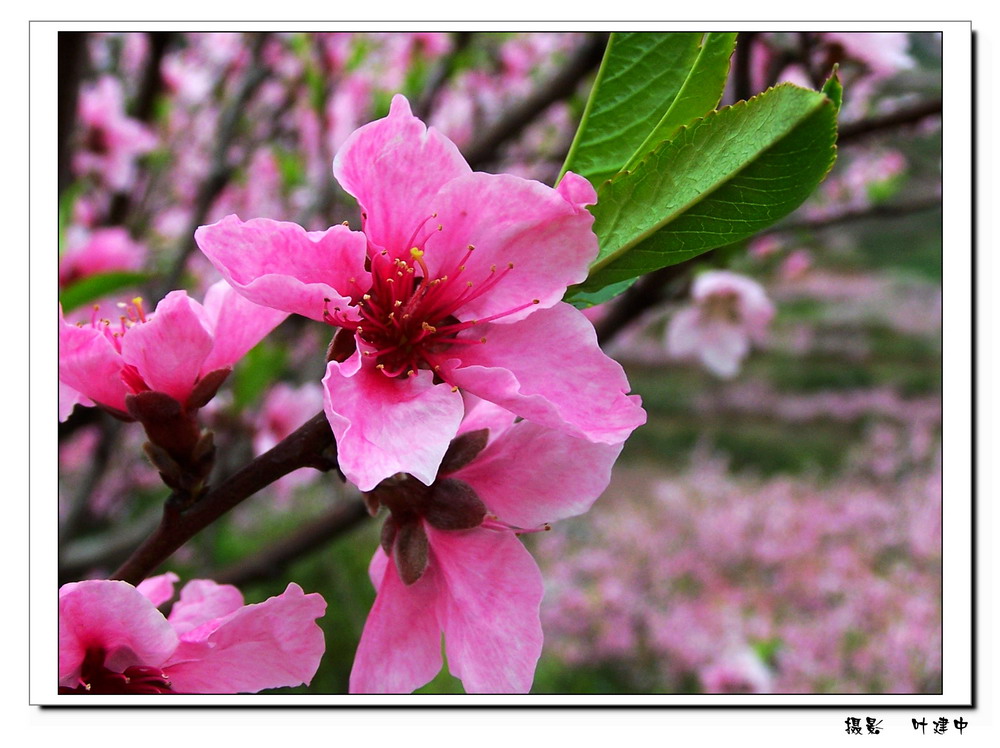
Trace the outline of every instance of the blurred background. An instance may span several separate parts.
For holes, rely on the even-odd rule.
[[[837,164],[813,197],[793,215],[754,239],[647,276],[617,300],[588,311],[605,349],[623,364],[650,417],[626,445],[609,489],[589,513],[524,539],[543,571],[545,646],[533,693],[935,693],[941,690],[941,57],[937,33],[740,33],[724,104],[751,96],[782,80],[818,88],[836,63],[845,87]],[[354,128],[386,114],[393,93],[406,93],[416,113],[451,138],[474,167],[553,183],[574,134],[608,37],[602,34],[539,33],[223,34],[62,32],[60,36],[60,298],[68,321],[89,319],[92,307],[143,296],[149,309],[169,290],[183,287],[198,300],[218,276],[193,243],[194,228],[232,213],[295,221],[313,230],[358,218],[356,204],[332,180],[332,156]],[[366,574],[381,524],[365,516],[356,493],[332,475],[302,470],[263,491],[189,542],[167,565],[184,579],[205,577],[240,585],[249,603],[280,593],[290,580],[327,598],[327,653],[308,693],[344,693],[356,645],[375,593]],[[156,524],[166,491],[142,454],[143,430],[62,398],[60,410],[60,581],[107,576]],[[330,330],[293,316],[252,351],[202,415],[220,447],[215,476],[225,476],[323,409],[320,387]],[[724,367],[679,342],[681,319],[706,319],[728,302],[700,293],[696,281],[724,268],[758,286],[768,309]],[[461,693],[461,684],[444,672],[422,692]]]

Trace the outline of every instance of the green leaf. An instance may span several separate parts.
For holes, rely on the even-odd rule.
[[[679,126],[715,108],[721,96],[729,68],[729,58],[735,44],[735,33],[617,33],[612,35],[577,132],[560,176],[569,169],[587,178],[595,185],[619,172],[648,142],[654,144],[671,136]]]
[[[842,105],[843,93],[843,87],[840,81],[838,73],[838,65],[834,64],[830,76],[824,84],[821,90],[833,103],[838,113]]]
[[[631,168],[660,142],[671,139],[682,126],[714,109],[721,98],[729,72],[729,62],[736,44],[737,33],[707,33],[696,58],[681,88],[658,124],[633,154],[624,168]]]
[[[72,285],[61,293],[60,300],[64,313],[125,288],[138,286],[148,281],[150,277],[145,273],[126,272],[112,272],[89,276],[82,279]]]
[[[567,291],[568,302],[586,298],[587,304],[612,298],[612,286],[652,271],[690,259],[706,251],[746,238],[786,216],[804,201],[830,169],[836,156],[836,108],[824,94],[785,83],[756,97],[712,113],[682,129],[673,140],[662,143],[631,170],[602,185],[597,203],[592,209],[601,250],[586,282]]]

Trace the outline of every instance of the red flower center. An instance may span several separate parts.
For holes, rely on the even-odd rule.
[[[376,367],[389,377],[412,376],[421,368],[439,372],[444,353],[452,347],[486,343],[486,337],[460,334],[471,328],[517,312],[540,302],[535,300],[485,318],[460,321],[454,314],[464,305],[489,292],[515,267],[512,263],[499,271],[494,264],[485,279],[474,281],[466,275],[466,263],[476,249],[468,244],[466,251],[449,271],[433,277],[424,260],[425,251],[413,245],[407,258],[391,258],[384,249],[371,259],[372,286],[355,308],[361,316],[361,321],[348,319],[340,308],[323,310],[326,323],[353,331],[361,341],[363,355],[376,361]]]
[[[132,666],[119,673],[113,671],[104,666],[105,652],[100,647],[88,650],[81,668],[80,685],[74,688],[64,686],[59,688],[60,694],[96,694],[109,695],[132,694],[153,694],[174,693],[168,676],[158,668],[142,666]]]

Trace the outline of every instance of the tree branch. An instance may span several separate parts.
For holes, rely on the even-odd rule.
[[[508,110],[505,116],[488,128],[482,136],[467,147],[463,155],[474,170],[496,159],[501,146],[518,134],[552,104],[573,94],[581,80],[600,63],[608,38],[608,34],[593,34],[573,55],[567,63],[557,74],[518,105]]]
[[[214,154],[212,158],[212,167],[207,178],[200,186],[186,230],[180,233],[181,239],[173,266],[164,283],[165,289],[157,298],[178,286],[188,258],[196,246],[192,238],[197,229],[203,222],[212,204],[229,181],[233,170],[229,164],[229,151],[239,123],[252,96],[268,75],[268,68],[261,64],[262,52],[269,33],[257,33],[252,48],[252,61],[238,89],[220,116]]]
[[[792,222],[777,225],[760,232],[757,236],[801,230],[818,230],[864,220],[905,217],[914,213],[937,209],[941,209],[941,200],[938,196],[913,201],[908,203],[902,203],[887,205],[877,205],[864,209],[845,212],[825,218]]]
[[[883,116],[864,119],[844,124],[839,127],[838,138],[838,144],[848,143],[882,131],[915,124],[928,117],[940,115],[942,111],[942,100],[938,98],[933,100],[925,101]]]
[[[218,486],[210,489],[195,503],[186,509],[181,509],[179,497],[173,495],[167,500],[159,527],[131,556],[112,576],[135,585],[141,581],[194,535],[243,501],[274,481],[298,468],[309,467],[324,471],[336,468],[336,447],[325,413],[321,412],[269,451],[256,458]]]
[[[298,531],[266,548],[213,574],[212,578],[216,581],[237,586],[274,577],[284,568],[297,558],[321,547],[338,535],[351,529],[370,516],[362,502],[358,500],[342,503],[318,518],[311,520]]]

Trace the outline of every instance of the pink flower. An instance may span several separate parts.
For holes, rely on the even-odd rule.
[[[744,648],[734,651],[728,651],[716,659],[709,665],[701,669],[699,674],[705,693],[762,693],[771,692],[773,685],[773,677],[771,672],[753,649]]]
[[[337,441],[340,466],[350,480],[367,492],[388,476],[404,471],[429,486],[464,414],[461,390],[500,405],[522,417],[595,442],[619,445],[646,418],[638,398],[625,395],[630,387],[620,366],[600,352],[592,326],[579,311],[560,301],[567,287],[584,279],[598,248],[587,206],[597,195],[585,179],[568,173],[557,189],[508,175],[473,173],[452,142],[413,116],[405,97],[394,97],[389,116],[358,129],[347,140],[334,160],[334,176],[361,205],[363,234],[338,225],[322,232],[307,232],[295,224],[231,216],[196,231],[197,244],[230,283],[252,301],[343,327],[335,340],[324,381],[327,414]]]
[[[155,148],[157,142],[155,137],[142,123],[125,116],[123,94],[120,82],[111,76],[104,76],[95,85],[83,88],[80,95],[79,117],[84,129],[83,148],[74,155],[74,170],[78,173],[96,172],[113,190],[126,190],[135,179],[135,158]]]
[[[188,581],[166,619],[157,607],[172,598],[177,575],[170,573],[144,580],[137,588],[123,581],[95,580],[66,584],[59,591],[59,693],[122,694],[202,693],[253,693],[264,689],[308,684],[316,671],[325,648],[323,632],[314,621],[325,614],[326,602],[317,592],[305,595],[299,586],[291,582],[282,594],[258,604],[245,605],[239,589],[207,580]]]
[[[462,680],[467,692],[505,693],[529,691],[542,642],[539,608],[543,590],[539,568],[514,533],[517,528],[548,529],[544,523],[585,512],[607,486],[621,445],[595,444],[524,420],[513,424],[513,414],[486,402],[474,406],[444,459],[438,479],[428,487],[408,476],[388,479],[367,496],[371,509],[383,504],[391,511],[382,532],[382,547],[376,551],[369,570],[378,592],[359,644],[350,681],[352,693],[407,693],[429,682],[442,667],[441,636],[443,631],[450,672]]]
[[[69,247],[59,261],[59,283],[64,286],[95,274],[117,271],[138,271],[145,261],[147,252],[146,247],[132,239],[126,229],[115,227],[98,229],[91,232],[75,227],[69,231],[68,240]]]
[[[696,357],[712,372],[723,378],[733,377],[739,370],[740,364],[749,352],[750,342],[763,340],[768,326],[775,313],[774,307],[759,284],[748,278],[726,271],[708,271],[695,278],[691,294],[695,305],[679,310],[671,319],[667,331],[667,347],[670,354],[679,358]]]
[[[803,276],[812,264],[812,258],[810,253],[806,250],[802,249],[798,249],[789,254],[782,262],[779,271],[779,275],[783,281],[793,280]]]
[[[145,314],[140,298],[124,309],[117,322],[100,318],[96,307],[89,323],[71,324],[60,318],[60,381],[90,400],[120,413],[127,412],[125,396],[151,390],[165,393],[185,407],[207,375],[229,368],[288,315],[252,304],[237,294],[221,280],[209,289],[203,306],[187,296],[186,291],[173,291],[161,300],[152,314]]]

